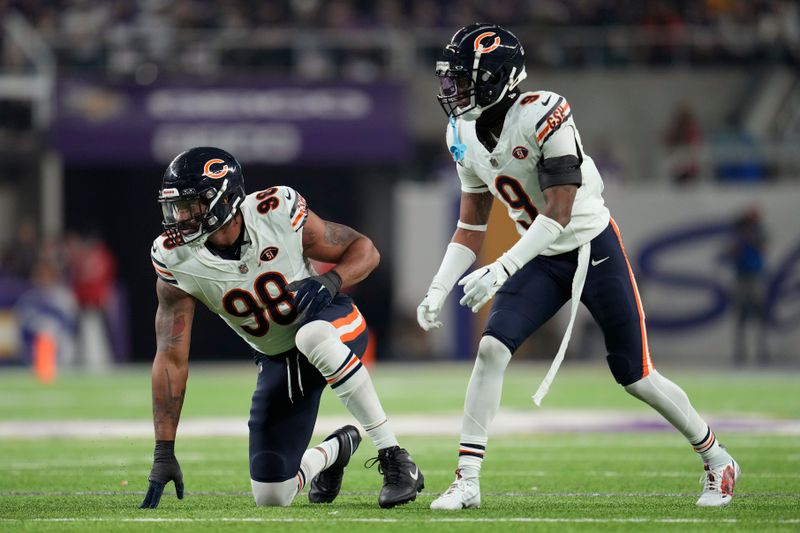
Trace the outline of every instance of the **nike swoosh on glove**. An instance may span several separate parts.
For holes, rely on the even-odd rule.
[[[488,265],[477,269],[459,281],[458,285],[464,286],[464,296],[459,303],[471,309],[473,313],[479,311],[496,293],[509,277],[508,273],[501,263],[496,261]]]
[[[323,275],[310,277],[292,282],[285,288],[289,291],[295,292],[294,301],[294,306],[298,314],[298,320],[301,325],[313,320],[332,300],[341,287],[343,281],[336,271],[332,270]]]
[[[436,329],[442,326],[442,322],[437,320],[437,318],[442,309],[445,300],[449,293],[443,286],[436,284],[432,284],[423,300],[417,308],[417,322],[424,331],[429,331],[432,329]]]

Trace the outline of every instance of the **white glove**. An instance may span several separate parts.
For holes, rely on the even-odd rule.
[[[458,279],[472,265],[476,258],[475,253],[467,247],[459,243],[451,242],[448,246],[439,269],[432,282],[424,299],[417,309],[417,317],[418,323],[423,330],[427,331],[441,327],[442,323],[436,320],[443,307],[444,302]]]
[[[423,330],[428,331],[432,329],[437,329],[442,326],[442,322],[436,320],[449,293],[443,286],[433,283],[430,287],[425,297],[417,309],[417,319],[418,323]]]
[[[464,286],[464,296],[459,303],[471,309],[473,313],[478,312],[496,293],[509,277],[509,274],[504,267],[498,260],[488,265],[475,270],[470,274],[461,279],[458,284]]]

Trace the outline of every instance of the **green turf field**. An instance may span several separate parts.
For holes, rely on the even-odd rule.
[[[187,496],[179,502],[171,489],[157,510],[139,511],[150,466],[152,439],[143,436],[112,438],[0,438],[0,531],[247,530],[308,531],[312,529],[378,531],[410,526],[419,531],[518,530],[592,530],[697,531],[738,530],[793,531],[800,529],[800,434],[786,430],[738,431],[717,432],[741,464],[743,472],[732,507],[724,509],[698,509],[693,504],[699,492],[700,463],[680,435],[666,431],[622,432],[578,432],[499,436],[491,440],[482,476],[483,508],[447,514],[429,512],[427,505],[452,480],[457,436],[399,436],[426,476],[426,488],[415,503],[393,510],[380,510],[376,503],[381,478],[375,469],[365,469],[362,464],[375,453],[365,440],[347,471],[342,494],[333,505],[311,506],[303,493],[289,509],[255,509],[249,491],[246,436],[179,438],[176,451],[184,472]],[[148,368],[137,368],[107,376],[61,376],[56,384],[44,388],[23,372],[0,370],[0,427],[9,422],[88,420],[146,420],[150,416]],[[797,422],[800,413],[796,373],[730,373],[715,375],[666,369],[661,371],[683,385],[703,414],[731,419]],[[418,420],[421,428],[432,413],[459,418],[469,366],[382,366],[373,373],[388,413]],[[649,410],[620,390],[603,367],[570,365],[559,374],[542,412],[568,415],[574,411],[643,414]],[[184,422],[214,417],[245,419],[255,373],[249,366],[193,368],[184,409]],[[502,409],[535,413],[530,397],[546,367],[514,364],[508,373]],[[346,414],[333,395],[326,392],[322,416]]]

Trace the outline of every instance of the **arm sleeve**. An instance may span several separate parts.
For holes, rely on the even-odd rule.
[[[303,196],[289,186],[279,186],[278,197],[284,205],[283,209],[288,215],[289,223],[291,228],[294,232],[298,232],[304,225],[308,217],[308,210],[307,203]]]
[[[574,126],[569,124],[561,127],[549,137],[547,141],[541,146],[542,156],[537,167],[540,185],[542,190],[555,185],[575,185],[579,187],[582,183],[581,165],[584,160],[574,132]]]
[[[462,165],[457,163],[456,166],[457,171],[461,184],[461,188],[462,192],[471,193],[483,193],[489,191],[488,187],[475,173],[475,172]]]
[[[178,286],[178,282],[175,276],[167,265],[162,252],[160,244],[161,240],[168,239],[164,236],[159,236],[154,242],[151,249],[151,262],[154,268],[156,274],[161,280],[174,286]]]

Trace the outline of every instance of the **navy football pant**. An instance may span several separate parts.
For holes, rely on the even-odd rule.
[[[260,363],[256,389],[252,398],[249,422],[249,450],[251,479],[261,482],[279,482],[295,477],[299,470],[302,457],[309,444],[317,417],[321,395],[327,381],[316,368],[296,348],[279,355],[264,357]],[[334,327],[348,329],[347,325],[356,321],[360,315],[349,296],[339,293],[329,305],[314,318],[332,323]],[[342,341],[360,358],[366,350],[368,334],[365,321],[362,326],[341,336]]]
[[[616,381],[623,386],[631,384],[648,375],[653,366],[650,359],[643,309],[634,277],[623,246],[618,227],[612,219],[606,229],[591,241],[591,260],[581,300],[603,332],[607,351],[607,362]],[[537,256],[507,281],[495,296],[484,334],[495,337],[514,353],[521,343],[557,312],[571,297],[571,285],[577,266],[577,250],[555,256]]]

